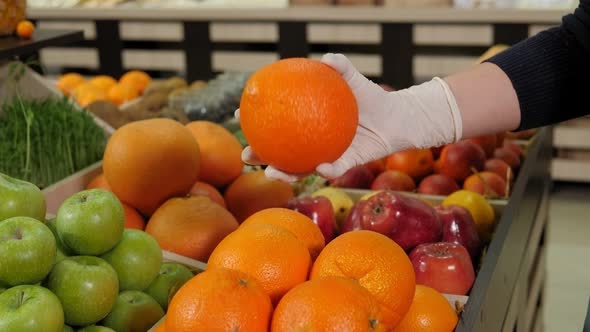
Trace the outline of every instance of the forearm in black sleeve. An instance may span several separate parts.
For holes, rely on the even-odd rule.
[[[590,113],[590,0],[581,0],[574,13],[564,16],[560,26],[546,30],[519,43],[486,61],[498,65],[509,77],[517,94],[521,111],[521,121],[518,130],[534,128],[557,123],[585,115]]]

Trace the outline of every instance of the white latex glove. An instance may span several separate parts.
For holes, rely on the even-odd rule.
[[[361,74],[343,54],[324,54],[321,61],[338,71],[350,87],[357,101],[359,113],[359,122],[356,134],[351,144],[341,157],[332,163],[325,163],[318,166],[315,170],[322,176],[329,179],[340,176],[352,167],[385,157],[395,152],[416,148],[429,148],[459,141],[462,134],[462,125],[461,116],[454,97],[446,82],[437,77],[428,82],[399,91],[387,92]],[[290,182],[296,181],[307,174],[289,174],[269,166],[264,170],[267,177]],[[250,148],[243,149],[242,158],[246,163],[253,165],[261,164]],[[235,113],[239,120],[239,109]]]

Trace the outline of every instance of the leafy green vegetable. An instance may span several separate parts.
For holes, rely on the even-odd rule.
[[[0,167],[0,171],[14,177],[31,182],[42,188],[52,184],[98,161],[102,158],[107,138],[105,133],[94,121],[91,115],[85,110],[79,111],[64,97],[50,97],[42,99],[25,99],[18,94],[13,99],[4,103],[0,112]]]

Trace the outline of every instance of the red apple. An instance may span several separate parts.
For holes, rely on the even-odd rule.
[[[473,284],[475,279],[475,274],[471,258],[468,251],[460,244],[445,242],[430,243],[419,245],[411,252],[409,256],[414,268],[416,276],[416,283],[433,288],[442,293],[456,295],[467,295]]]
[[[520,158],[521,158],[524,156],[524,152],[522,147],[518,144],[515,142],[511,140],[505,140],[503,144],[503,147],[509,148],[511,150]]]
[[[479,171],[483,169],[485,163],[486,157],[484,150],[478,145],[470,141],[465,140],[452,144],[446,145],[441,152],[441,157],[435,162],[435,172],[439,174],[444,174],[460,182],[473,173],[473,168]]]
[[[484,171],[492,172],[497,174],[505,180],[512,182],[514,178],[514,174],[510,166],[502,159],[492,158],[493,159],[488,159],[485,163],[484,167]]]
[[[388,190],[383,190],[356,205],[344,224],[343,232],[363,229],[377,232],[386,235],[407,251],[422,243],[438,242],[442,235],[442,223],[434,208],[422,200]]]
[[[335,237],[336,224],[336,220],[331,202],[329,199],[323,196],[318,196],[316,197],[296,197],[289,200],[286,205],[286,208],[297,211],[311,218],[320,229],[325,239],[326,244]]]
[[[387,170],[376,177],[371,186],[371,190],[380,190],[387,189],[397,191],[412,191],[416,189],[416,185],[413,179],[408,175],[400,171],[392,170]]]
[[[506,147],[500,147],[502,148],[497,148],[494,152],[494,158],[500,159],[503,160],[514,170],[518,169],[520,166],[520,159],[516,153],[515,153],[510,149]]]
[[[449,195],[454,192],[459,190],[460,188],[455,180],[445,175],[439,174],[432,174],[423,179],[420,183],[417,190],[418,193],[430,195]]]
[[[361,189],[369,189],[375,177],[370,169],[365,165],[360,165],[354,167],[350,169],[340,177],[333,179],[329,181],[330,185],[334,187],[348,188]]]
[[[482,243],[477,231],[476,225],[469,210],[459,205],[451,205],[445,206],[439,205],[434,207],[442,222],[442,242],[447,242],[456,243],[464,246],[470,254],[472,260],[478,259]]]
[[[484,172],[479,172],[470,176],[465,180],[463,185],[463,189],[479,193],[487,197],[505,197],[507,188],[505,180],[497,174],[493,172],[489,172],[483,171]]]
[[[365,164],[365,166],[372,172],[374,176],[378,176],[380,174],[385,171],[385,159],[378,159]]]
[[[492,156],[496,147],[497,147],[497,137],[494,133],[493,135],[486,135],[472,138],[468,139],[470,141],[478,145],[483,149],[485,153],[488,158]]]

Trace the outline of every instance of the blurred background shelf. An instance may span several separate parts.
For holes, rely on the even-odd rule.
[[[10,36],[0,37],[0,59],[5,59],[24,54],[32,54],[43,48],[53,46],[60,46],[68,43],[72,43],[80,41],[84,39],[84,35],[82,31],[68,30],[36,30],[31,39],[24,40],[14,36]]]

